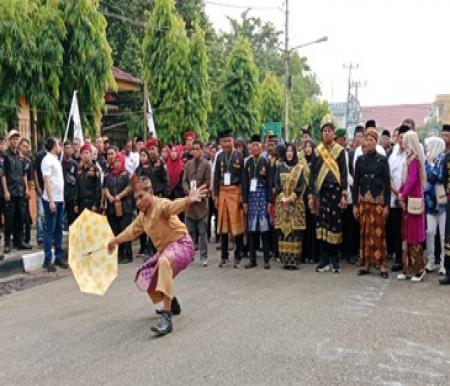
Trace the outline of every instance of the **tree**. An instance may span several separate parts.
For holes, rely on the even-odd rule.
[[[301,112],[300,119],[301,127],[310,126],[313,139],[316,143],[321,142],[321,124],[322,120],[325,115],[329,114],[329,107],[328,102],[311,99],[306,99],[302,107]]]
[[[254,133],[259,132],[258,92],[259,83],[258,80],[258,70],[254,62],[253,53],[249,41],[243,37],[238,37],[229,56],[225,70],[221,90],[221,94],[219,106],[219,110],[221,114],[219,124],[221,129],[226,129],[233,130],[235,135],[241,135],[247,138]]]
[[[67,33],[67,37],[64,43],[64,61],[65,69],[61,89],[60,111],[69,111],[70,104],[74,90],[78,90],[79,102],[81,117],[86,131],[95,134],[99,129],[98,124],[100,123],[101,113],[105,103],[104,98],[106,91],[115,87],[115,83],[112,74],[112,64],[111,49],[106,38],[106,20],[98,9],[98,0],[62,0],[62,6]]]
[[[260,115],[262,123],[271,122],[282,122],[283,118],[284,101],[283,98],[283,89],[279,79],[273,74],[268,72],[267,72],[263,81],[260,88]]]
[[[164,142],[172,140],[180,140],[183,132],[186,127],[185,106],[185,98],[187,94],[187,80],[191,72],[189,61],[189,43],[185,30],[183,21],[175,12],[173,0],[156,0],[154,8],[150,16],[143,44],[144,58],[144,76],[150,93],[150,98],[154,111],[155,124],[159,135]]]
[[[19,97],[24,96],[26,100],[42,119],[45,127],[49,129],[53,117],[57,114],[60,80],[62,75],[63,53],[62,41],[65,36],[65,29],[62,16],[57,6],[58,0],[40,1],[15,0],[7,2],[0,2],[0,41],[2,41],[2,50],[0,50],[0,110],[10,126],[15,125],[19,103]]]
[[[207,51],[205,43],[205,32],[197,25],[195,31],[191,37],[189,61],[191,65],[191,73],[187,80],[186,111],[185,109],[186,119],[186,128],[195,131],[201,139],[208,139],[208,134],[206,125],[207,123],[208,114],[211,110],[211,93],[209,89],[208,66],[208,62]]]
[[[228,47],[229,52],[232,48],[235,40],[240,36],[246,37],[249,41],[255,56],[255,63],[263,77],[267,70],[281,77],[284,72],[284,68],[281,47],[280,37],[282,32],[276,29],[273,23],[269,22],[263,22],[259,17],[249,17],[249,10],[245,10],[241,15],[240,20],[228,17],[232,28],[232,32],[223,35],[225,41]]]

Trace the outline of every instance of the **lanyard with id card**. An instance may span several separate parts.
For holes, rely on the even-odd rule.
[[[224,173],[224,186],[230,186],[231,184],[231,174],[229,170],[231,161],[232,159],[233,154],[232,152],[230,157],[229,158],[226,154],[225,156],[226,168],[227,172]]]
[[[254,158],[253,160],[254,168],[254,178],[251,179],[250,184],[250,192],[256,192],[257,188],[258,179],[257,178],[257,174],[259,162],[259,159],[257,163]]]
[[[190,180],[190,187],[191,191],[194,190],[198,189],[197,188],[197,184],[196,180],[192,180],[191,182]]]

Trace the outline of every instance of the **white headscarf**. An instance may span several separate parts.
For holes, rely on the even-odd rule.
[[[428,158],[434,161],[438,156],[444,152],[445,148],[445,143],[443,139],[435,136],[424,139],[426,147],[427,155]]]
[[[422,187],[425,187],[427,181],[425,168],[424,161],[424,156],[417,133],[411,130],[404,134],[402,143],[407,155],[407,162],[403,165],[402,176],[402,180],[405,184],[407,177],[408,168],[413,159],[417,159],[419,162],[419,166],[420,176]]]

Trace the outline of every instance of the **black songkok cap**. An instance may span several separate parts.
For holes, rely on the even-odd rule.
[[[399,134],[404,134],[411,130],[409,126],[403,125],[401,125],[398,130],[398,134],[401,135]]]
[[[233,131],[229,129],[227,129],[220,132],[220,138],[226,138],[233,137]]]
[[[450,132],[450,124],[444,124],[442,128],[442,131],[445,132]]]
[[[365,125],[366,130],[368,128],[376,128],[376,124],[375,120],[371,119],[367,121]]]
[[[254,142],[261,142],[261,138],[260,135],[255,134],[255,135],[252,136],[250,141],[251,143]]]
[[[382,136],[386,136],[386,137],[390,138],[390,134],[389,130],[383,130],[382,132]]]

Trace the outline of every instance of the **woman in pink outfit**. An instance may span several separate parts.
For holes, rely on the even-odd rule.
[[[415,282],[421,282],[425,276],[423,249],[422,244],[425,239],[425,219],[423,211],[419,214],[412,214],[407,212],[409,198],[420,198],[423,200],[426,181],[426,174],[424,164],[424,156],[423,151],[420,146],[418,135],[413,131],[408,131],[403,138],[403,145],[407,155],[407,159],[403,167],[403,183],[400,189],[398,197],[403,207],[403,222],[402,226],[403,238],[403,273],[398,275],[399,280],[410,279]]]

